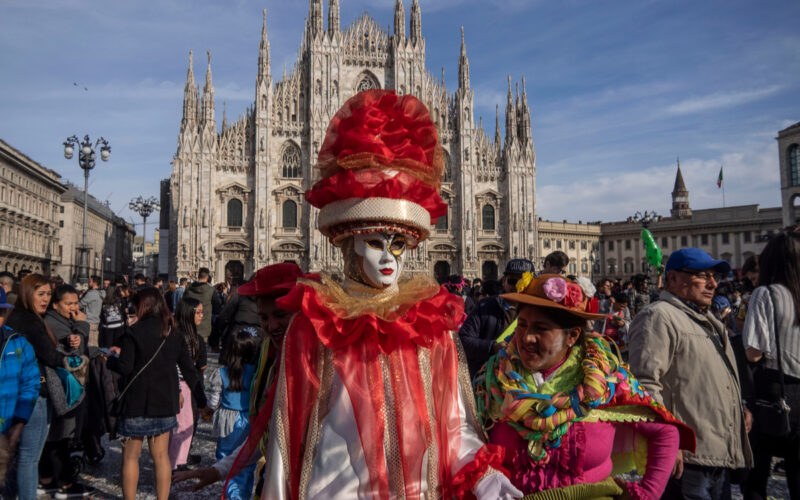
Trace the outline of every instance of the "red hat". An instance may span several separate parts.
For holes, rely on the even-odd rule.
[[[249,296],[282,296],[289,292],[295,285],[298,278],[303,277],[303,272],[295,263],[280,263],[261,268],[256,273],[254,279],[238,287],[237,291],[240,295]]]
[[[318,222],[320,231],[336,244],[350,234],[379,230],[402,232],[410,236],[409,246],[413,247],[429,236],[431,224],[439,217],[446,215],[447,209],[439,194],[444,166],[444,157],[433,122],[425,105],[412,95],[397,96],[392,90],[368,90],[360,93],[348,100],[332,119],[318,158],[322,179],[306,192],[307,202],[320,209]]]

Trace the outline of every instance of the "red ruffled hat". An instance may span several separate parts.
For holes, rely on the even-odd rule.
[[[297,279],[303,277],[303,271],[294,263],[280,263],[261,268],[256,273],[254,279],[238,287],[237,291],[240,295],[249,296],[265,296],[274,297],[286,295],[295,286]]]
[[[411,248],[429,236],[431,226],[438,217],[446,215],[448,209],[439,194],[444,166],[444,157],[433,122],[425,105],[412,95],[399,96],[393,91],[369,90],[360,93],[348,100],[332,119],[318,158],[322,179],[304,194],[310,204],[320,209],[318,221],[320,231],[337,245],[344,237],[361,232],[387,230],[405,233],[412,239],[408,243]]]

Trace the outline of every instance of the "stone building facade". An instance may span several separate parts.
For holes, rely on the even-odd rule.
[[[782,227],[781,207],[762,208],[757,204],[698,210],[691,210],[689,192],[678,165],[675,182],[672,192],[672,208],[669,216],[659,216],[648,227],[662,250],[664,264],[672,251],[686,247],[697,247],[705,250],[714,257],[728,260],[734,269],[739,269],[748,257],[759,254],[769,236]],[[647,264],[644,245],[641,239],[641,224],[630,219],[623,221],[600,223],[559,223],[547,221],[539,221],[540,251],[540,267],[545,256],[552,251],[562,250],[570,257],[569,274],[586,276],[596,280],[604,277],[628,279],[637,274],[655,275],[655,270]]]
[[[55,269],[61,259],[58,250],[60,196],[65,190],[59,174],[42,166],[0,139],[0,270],[16,274],[23,269],[48,275]]]
[[[800,223],[800,121],[779,132],[777,137],[779,154],[782,212],[782,221],[784,226]]]
[[[598,275],[601,269],[599,261],[599,253],[601,236],[601,226],[597,224],[571,223],[566,221],[558,222],[539,220],[538,225],[539,243],[538,260],[534,261],[535,269],[541,269],[544,265],[544,258],[553,251],[563,251],[569,258],[569,264],[566,269],[567,274],[579,276],[591,277]]]
[[[117,276],[130,274],[132,270],[134,227],[116,214],[108,205],[89,195],[87,215],[86,245],[88,249],[87,261],[89,276],[96,275],[108,280]],[[60,228],[58,247],[61,260],[55,271],[67,282],[76,283],[80,265],[80,248],[82,241],[84,198],[83,190],[72,184],[66,184],[66,191],[60,196],[59,223]]]
[[[448,216],[440,219],[428,240],[411,252],[406,264],[410,270],[443,276],[460,272],[467,276],[497,277],[510,257],[538,258],[535,206],[535,152],[532,138],[530,112],[524,83],[514,94],[509,76],[502,139],[499,106],[493,136],[489,135],[474,114],[474,91],[470,85],[469,63],[462,28],[457,91],[448,92],[443,79],[431,75],[425,67],[426,42],[422,34],[421,10],[417,0],[410,5],[409,29],[403,0],[397,0],[391,34],[366,13],[342,30],[338,0],[328,0],[326,27],[322,0],[311,0],[299,57],[292,70],[273,82],[266,14],[260,40],[253,106],[231,124],[224,113],[218,129],[210,53],[202,93],[195,81],[191,52],[177,150],[172,162],[169,232],[170,277],[193,275],[199,267],[209,267],[219,280],[224,275],[245,277],[258,268],[275,262],[294,261],[309,271],[340,268],[340,254],[316,229],[317,210],[306,203],[302,194],[319,178],[314,165],[331,117],[349,97],[364,89],[382,88],[415,95],[427,105],[437,126],[448,164],[441,195],[450,206]]]

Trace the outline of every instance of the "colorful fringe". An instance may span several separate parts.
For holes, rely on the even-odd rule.
[[[572,423],[583,420],[591,410],[608,405],[615,397],[618,387],[629,396],[638,396],[638,400],[646,400],[658,414],[660,409],[619,360],[608,341],[598,334],[585,334],[582,345],[573,348],[566,363],[559,371],[570,365],[580,364],[583,378],[552,394],[545,394],[530,386],[523,375],[528,373],[522,364],[513,342],[509,343],[507,348],[490,359],[476,380],[478,412],[488,430],[496,421],[506,421],[529,443],[528,450],[533,459],[548,462],[547,449],[558,448]]]

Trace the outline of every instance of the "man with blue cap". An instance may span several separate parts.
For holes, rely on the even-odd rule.
[[[732,269],[727,261],[714,259],[705,251],[695,248],[683,248],[671,254],[666,265],[665,289],[657,301],[644,308],[635,318],[629,329],[630,368],[654,399],[695,430],[697,439],[696,453],[679,452],[670,481],[662,499],[730,499],[730,475],[732,470],[753,466],[752,456],[747,435],[753,419],[743,404],[734,354],[724,326],[710,311],[718,281]]]

